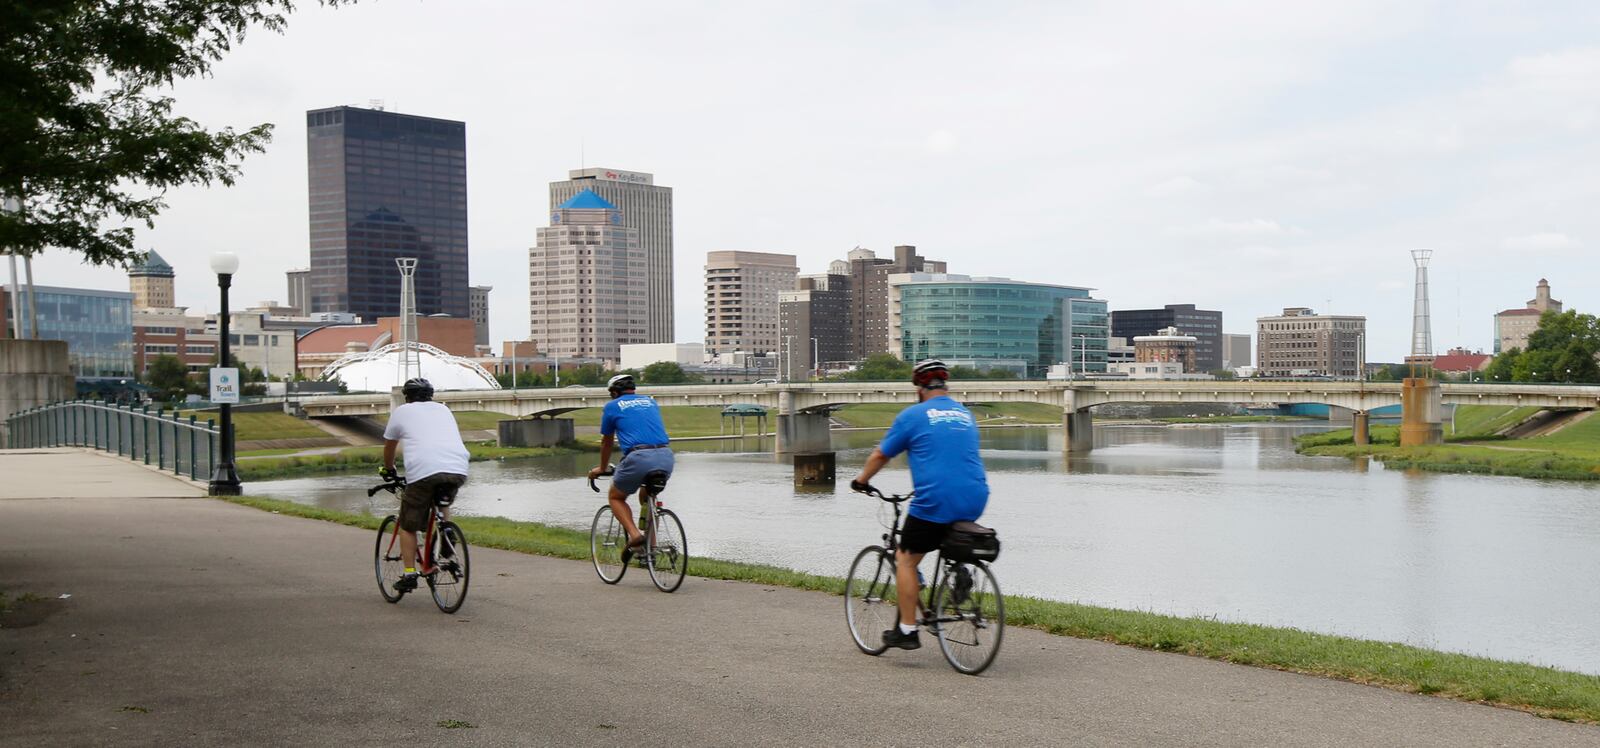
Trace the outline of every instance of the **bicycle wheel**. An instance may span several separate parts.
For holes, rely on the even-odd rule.
[[[992,664],[1001,646],[1005,622],[1003,597],[997,581],[989,568],[981,562],[953,564],[934,594],[934,628],[943,654],[952,667],[965,674],[974,675],[981,673]]]
[[[467,542],[461,529],[452,522],[447,521],[439,524],[434,546],[433,571],[427,578],[434,601],[442,612],[453,613],[460,609],[467,594],[470,568]]]
[[[655,513],[654,521],[649,532],[645,554],[647,568],[653,582],[661,591],[671,593],[680,587],[687,573],[688,554],[685,534],[680,521],[672,511],[661,509]]]
[[[378,586],[383,597],[388,603],[397,603],[406,593],[396,591],[392,585],[404,575],[404,567],[401,557],[401,549],[397,529],[398,517],[390,514],[382,521],[378,530],[375,551],[375,570]]]
[[[857,647],[866,654],[875,656],[881,654],[887,648],[882,641],[883,632],[898,624],[898,608],[894,583],[895,575],[895,562],[884,547],[873,545],[860,551],[850,566],[845,588],[845,611],[848,628]]]
[[[603,505],[597,512],[593,521],[591,531],[591,557],[597,574],[606,584],[615,584],[620,581],[627,569],[620,558],[627,542],[627,535],[608,505]]]

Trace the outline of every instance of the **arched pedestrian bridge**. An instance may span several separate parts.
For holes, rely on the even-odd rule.
[[[1292,404],[1323,404],[1364,414],[1374,408],[1401,404],[1402,384],[1351,381],[1093,380],[1068,382],[1020,381],[951,382],[951,395],[967,403],[1029,402],[1060,406],[1069,433],[1068,450],[1085,452],[1092,444],[1090,410],[1096,406],[1115,403],[1235,403],[1265,406]],[[831,407],[867,403],[916,403],[915,387],[903,382],[829,382],[811,383],[642,386],[638,392],[652,396],[663,406],[726,406],[736,404],[758,404],[778,412],[779,451],[804,450],[826,436],[826,419],[819,416]],[[578,409],[603,406],[610,398],[603,387],[438,392],[434,399],[456,411],[488,411],[516,418],[553,416]],[[1568,410],[1600,408],[1600,387],[1547,384],[1446,384],[1440,387],[1442,403],[1521,406]],[[365,416],[385,413],[401,401],[398,389],[388,394],[327,395],[302,398],[299,406],[311,418]]]

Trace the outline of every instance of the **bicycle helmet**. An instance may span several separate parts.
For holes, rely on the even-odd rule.
[[[636,386],[632,374],[620,374],[611,378],[608,382],[607,386],[608,390],[613,397],[616,397],[623,393],[635,390]]]
[[[402,390],[406,403],[432,400],[434,392],[433,387],[429,381],[421,377],[410,379],[404,383]]]
[[[934,359],[929,359],[919,363],[914,367],[912,382],[921,389],[941,389],[945,387],[949,376],[948,367],[941,361]]]

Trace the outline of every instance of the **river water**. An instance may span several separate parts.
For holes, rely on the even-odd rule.
[[[1005,546],[996,570],[1005,592],[1105,606],[1264,624],[1404,643],[1600,674],[1600,485],[1385,470],[1380,464],[1295,455],[1292,438],[1317,427],[1269,424],[1168,427],[1099,427],[1096,450],[1084,456],[1063,456],[1060,429],[988,429],[982,442],[993,494],[983,522],[999,529]],[[757,442],[679,442],[677,472],[663,499],[684,519],[692,553],[842,576],[855,552],[881,535],[881,502],[849,492],[848,485],[879,433],[836,433],[840,485],[821,492],[793,487],[791,469]],[[586,529],[600,501],[581,478],[595,457],[573,455],[502,463],[476,463],[457,510]],[[386,513],[394,502],[365,497],[370,475],[285,480],[253,484],[249,492],[337,509]],[[901,460],[874,481],[885,490],[904,492],[911,483]]]

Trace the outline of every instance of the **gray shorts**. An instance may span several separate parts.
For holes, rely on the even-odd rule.
[[[674,455],[670,448],[663,447],[654,449],[640,449],[629,452],[617,467],[611,484],[625,494],[632,494],[639,490],[646,475],[655,471],[663,471],[670,475],[674,467]]]

